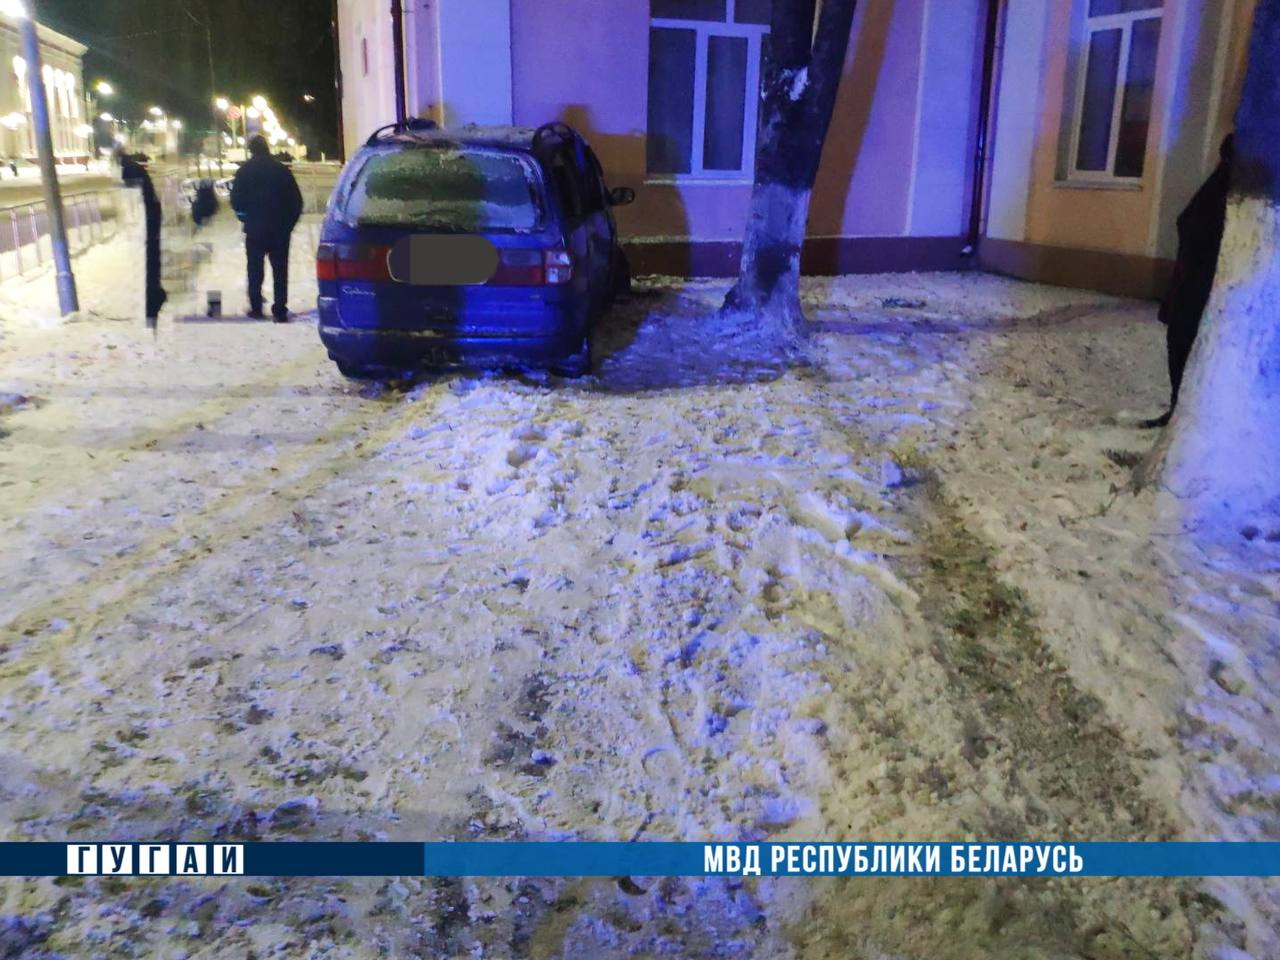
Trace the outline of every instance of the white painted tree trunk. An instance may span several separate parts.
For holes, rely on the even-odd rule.
[[[1230,202],[1214,289],[1197,339],[1171,431],[1171,441],[1162,478],[1163,484],[1184,503],[1186,519],[1204,532],[1235,536],[1246,527],[1273,530],[1280,518],[1280,206],[1266,197],[1233,197]]]
[[[800,309],[799,290],[800,263],[812,190],[775,183],[757,185],[754,191],[742,255],[741,275],[764,279],[762,283],[738,286],[738,297],[733,306],[742,312],[742,325],[786,343],[800,338],[804,319]]]
[[[831,120],[849,42],[857,0],[776,0],[772,10],[769,54],[765,58],[761,89],[761,117],[756,149],[754,185],[737,283],[725,298],[723,312],[731,316],[745,334],[763,334],[786,352],[798,352],[804,337],[804,318],[800,301],[800,267],[811,195]]]

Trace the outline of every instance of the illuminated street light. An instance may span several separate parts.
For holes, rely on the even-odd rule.
[[[11,17],[18,19],[26,19],[28,15],[25,4],[19,0],[0,0],[0,12]]]
[[[113,123],[115,120],[114,116],[109,112],[105,112],[100,115],[99,119],[105,122],[109,123]]]
[[[246,111],[246,115],[251,119],[258,119],[261,115],[260,110],[255,107],[251,107]]]
[[[316,99],[314,95],[308,94],[304,94],[303,97],[304,102],[309,103],[313,103]]]
[[[151,106],[148,111],[152,116],[159,117],[164,117],[164,111],[158,106]]]
[[[229,107],[229,102],[227,98],[223,97],[217,97],[214,102],[216,109],[225,112]]]
[[[94,89],[100,96],[112,96],[115,92],[112,84],[104,80],[99,80],[95,85]]]
[[[266,99],[261,95],[256,95],[251,98],[251,102],[254,107],[261,111],[265,111],[268,107]]]

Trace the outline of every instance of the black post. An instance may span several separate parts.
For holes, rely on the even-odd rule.
[[[208,2],[206,0],[204,28],[206,39],[210,85],[210,106],[214,123],[214,134],[216,145],[219,176],[224,174],[223,160],[222,123],[219,111],[213,99],[217,94],[217,88],[215,76],[215,65],[211,32],[211,20]]]
[[[969,255],[976,253],[981,233],[986,180],[994,74],[1000,11],[1000,0],[987,0],[987,11],[984,41],[982,75],[976,136],[975,166],[972,179],[973,184],[967,242],[962,254]]]
[[[407,117],[405,86],[404,38],[402,0],[391,0],[391,10],[393,41],[395,84],[396,124],[401,127],[405,124]]]
[[[346,161],[345,151],[344,109],[343,100],[344,94],[343,77],[341,61],[341,39],[339,26],[338,7],[337,0],[332,0],[331,13],[331,29],[334,57],[334,80],[336,106],[337,128],[337,153],[339,161]]]

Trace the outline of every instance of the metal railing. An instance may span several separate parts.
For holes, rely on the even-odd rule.
[[[52,254],[49,237],[49,217],[44,199],[0,206],[0,281],[10,276],[21,276],[51,260]],[[64,218],[71,252],[75,254],[112,238],[119,228],[120,210],[114,191],[94,191],[64,195],[63,200]]]

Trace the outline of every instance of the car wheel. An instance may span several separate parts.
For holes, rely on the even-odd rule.
[[[628,300],[632,291],[632,275],[629,260],[619,247],[617,263],[615,264],[614,281],[612,292],[612,299]]]
[[[344,376],[351,379],[363,380],[372,379],[373,377],[371,373],[363,367],[345,360],[335,358],[335,363],[340,373]]]
[[[583,340],[579,352],[554,366],[553,371],[556,375],[568,378],[577,378],[589,374],[592,368],[592,352],[591,337],[589,333]]]

